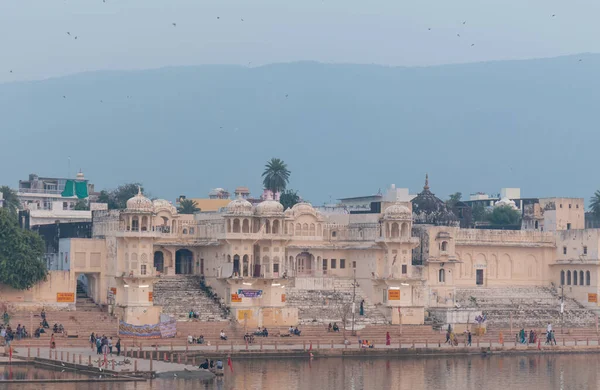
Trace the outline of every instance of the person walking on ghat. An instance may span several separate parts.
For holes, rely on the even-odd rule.
[[[467,345],[470,346],[472,345],[472,335],[470,330],[468,331],[467,340]]]

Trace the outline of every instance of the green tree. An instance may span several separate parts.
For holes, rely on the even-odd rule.
[[[197,203],[194,200],[190,199],[182,199],[179,203],[179,205],[177,209],[179,214],[193,214],[197,212],[202,211],[197,207]]]
[[[264,188],[269,190],[275,193],[284,191],[289,181],[290,172],[287,168],[287,165],[281,159],[277,158],[273,158],[269,160],[265,166],[265,169],[262,175]]]
[[[45,261],[43,260],[44,248],[44,243],[38,234],[28,230],[24,230],[19,227],[16,216],[3,207],[0,211],[0,283],[4,284],[19,290],[29,289],[37,283],[46,279],[47,271]]]
[[[3,207],[8,209],[11,213],[16,214],[17,210],[21,208],[21,204],[16,192],[7,186],[0,186],[0,193],[2,193],[4,201],[2,202],[4,203]]]
[[[502,206],[495,207],[489,216],[489,220],[492,225],[516,225],[520,223],[521,217],[521,213],[510,206],[506,205]]]
[[[596,216],[594,217],[600,218],[600,190],[597,190],[591,198],[589,208],[591,212]]]
[[[446,202],[448,209],[452,210],[456,204],[457,203],[462,199],[462,194],[461,192],[457,192],[455,193],[450,195],[449,199]]]
[[[487,211],[484,205],[480,203],[477,203],[473,206],[472,211],[472,217],[473,221],[477,222],[481,222],[489,220],[489,211]]]
[[[126,208],[126,204],[129,199],[135,196],[138,192],[141,187],[142,193],[144,190],[140,183],[127,183],[120,186],[113,190],[108,191],[104,190],[101,191],[98,198],[98,202],[108,204],[108,208],[112,210],[115,209],[121,210]],[[144,195],[148,197],[148,193]]]
[[[74,208],[74,210],[89,210],[89,208],[88,201],[84,199],[79,199],[75,205]]]
[[[296,191],[289,189],[291,190],[286,190],[281,193],[279,201],[284,206],[284,210],[285,210],[292,207],[301,201],[300,197]]]

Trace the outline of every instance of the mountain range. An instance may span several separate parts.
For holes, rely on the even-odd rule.
[[[97,71],[44,80],[0,84],[0,183],[14,187],[31,172],[44,176],[73,176],[80,168],[99,190],[132,181],[142,182],[152,195],[173,200],[176,196],[205,197],[211,188],[249,186],[255,196],[261,192],[261,175],[266,161],[272,157],[283,158],[292,174],[289,186],[317,205],[335,198],[374,194],[392,183],[419,193],[428,172],[431,190],[444,200],[451,193],[498,192],[503,187],[520,187],[522,197],[571,196],[589,198],[600,185],[594,163],[599,143],[600,54],[583,54],[553,58],[420,67],[395,67],[307,62],[285,63],[255,67],[208,65],[128,71]]]

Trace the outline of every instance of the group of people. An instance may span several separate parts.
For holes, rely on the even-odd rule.
[[[100,336],[97,334],[92,333],[90,336],[90,345],[93,351],[94,347],[98,355],[105,354],[110,354],[112,357],[113,351],[113,338],[105,336],[106,335]],[[115,346],[116,348],[117,356],[120,356],[121,346],[121,340],[119,337]]]
[[[204,342],[204,337],[203,335],[197,336],[188,335],[187,340],[189,345],[190,344],[203,344]]]
[[[301,335],[301,331],[296,326],[295,328],[291,326],[290,326],[289,330],[289,334],[292,335],[300,336]]]
[[[199,317],[199,316],[198,312],[193,310],[194,309],[190,309],[190,310],[188,314],[188,318],[191,319],[198,319]]]
[[[335,321],[332,326],[331,322],[330,324],[329,322],[328,328],[328,332],[340,332],[339,327]]]
[[[517,341],[522,344],[534,344],[538,342],[538,336],[539,336],[537,331],[531,330],[528,332],[523,328],[522,328],[517,335]]]
[[[67,335],[62,324],[58,324],[56,322],[53,327],[53,333],[58,333]]]
[[[218,370],[222,370],[223,368],[223,363],[221,360],[217,360],[216,363],[212,360],[210,360],[206,359],[205,362],[200,364],[199,368],[202,369],[207,369],[205,370],[211,369],[211,370],[216,368]]]
[[[245,342],[250,344],[254,343],[254,335],[250,334],[247,331],[244,336],[244,340]]]
[[[546,336],[546,340],[545,344],[548,345],[548,344],[553,345],[551,344],[557,345],[556,339],[555,336],[554,331],[552,328],[552,327],[551,323],[548,323]]]
[[[254,333],[255,336],[264,337],[268,337],[269,333],[266,327],[260,328],[262,327],[258,327],[256,331]]]
[[[15,337],[19,340],[29,336],[25,328],[25,326],[21,326],[19,323],[16,331],[13,331],[12,327],[9,325],[4,326],[0,325],[0,336],[5,342],[8,346],[13,341]]]

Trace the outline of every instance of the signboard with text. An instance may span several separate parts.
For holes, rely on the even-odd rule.
[[[75,302],[75,295],[74,293],[70,293],[60,292],[58,293],[57,294],[57,302],[60,303],[71,303]]]
[[[388,300],[400,300],[400,290],[391,289],[389,290],[388,291]]]
[[[153,300],[153,292],[148,292],[148,298],[149,302],[152,302]]]
[[[262,296],[262,290],[244,289],[239,289],[237,294],[241,297],[248,298],[261,298]]]
[[[231,294],[231,302],[234,303],[241,303],[242,301],[242,297],[235,293]]]
[[[588,293],[588,302],[593,303],[597,303],[598,301],[598,294],[596,293]]]

